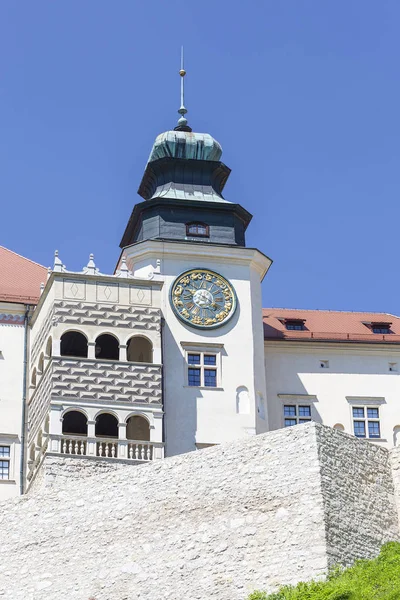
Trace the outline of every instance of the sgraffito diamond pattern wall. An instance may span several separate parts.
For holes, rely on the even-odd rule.
[[[136,364],[85,359],[63,358],[53,360],[52,396],[56,398],[65,398],[92,401],[101,401],[106,403],[122,401],[146,403],[161,403],[161,367],[157,365],[142,364]]]
[[[56,301],[54,304],[54,311],[58,322],[79,325],[87,325],[108,326],[126,328],[159,331],[160,327],[161,313],[159,309],[146,306],[123,306],[115,304],[107,305],[95,303],[64,301]]]

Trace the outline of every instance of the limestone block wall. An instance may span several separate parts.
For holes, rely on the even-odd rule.
[[[395,494],[390,461],[390,454],[388,450],[370,442],[362,441],[352,436],[327,427],[317,426],[318,449],[324,507],[328,564],[332,566],[338,563],[348,565],[358,558],[367,558],[377,555],[382,544],[399,537],[398,518],[396,508]]]
[[[176,600],[244,600],[255,587],[271,590],[281,583],[290,583],[323,575],[333,558],[346,562],[359,555],[356,541],[361,539],[364,554],[376,553],[381,542],[397,537],[397,518],[393,502],[393,487],[386,451],[314,423],[258,436],[140,466],[53,456],[45,458],[41,478],[36,481],[34,493],[0,506],[0,535],[3,559],[0,563],[0,597],[6,599],[58,600],[61,596],[81,600],[153,600],[157,598]],[[343,543],[333,537],[330,528],[342,522]],[[368,528],[361,519],[364,510]]]
[[[392,470],[392,474],[395,492],[396,505],[399,517],[399,524],[400,522],[400,446],[398,446],[393,448],[390,452],[391,466]]]

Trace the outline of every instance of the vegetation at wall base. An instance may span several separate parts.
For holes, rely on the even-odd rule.
[[[400,600],[400,542],[390,542],[382,547],[379,556],[375,559],[358,561],[351,567],[347,569],[338,568],[332,571],[325,581],[314,581],[307,583],[300,583],[295,586],[284,586],[277,592],[272,594],[256,591],[249,596],[248,600]]]

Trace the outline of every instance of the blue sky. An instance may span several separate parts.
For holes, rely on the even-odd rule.
[[[134,203],[140,199],[136,193],[155,135],[174,126],[178,117],[180,45],[185,44],[188,120],[194,130],[210,132],[224,147],[223,161],[233,170],[224,197],[243,206],[255,216],[248,229],[247,244],[259,248],[275,261],[263,284],[264,306],[399,312],[400,280],[397,274],[399,251],[397,225],[400,221],[399,33],[400,5],[397,1],[347,0],[273,0],[179,2],[158,0],[21,1],[0,3],[0,243],[47,266],[56,247],[68,269],[81,269],[92,251],[101,272],[112,272],[119,253],[119,243]]]

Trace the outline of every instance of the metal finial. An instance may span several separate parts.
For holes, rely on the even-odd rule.
[[[182,131],[192,131],[190,127],[187,124],[187,120],[185,117],[187,110],[184,104],[184,78],[186,74],[186,70],[184,68],[184,49],[182,45],[181,52],[181,67],[179,71],[179,74],[181,78],[181,105],[178,112],[181,116],[178,121],[178,124],[175,130]]]

